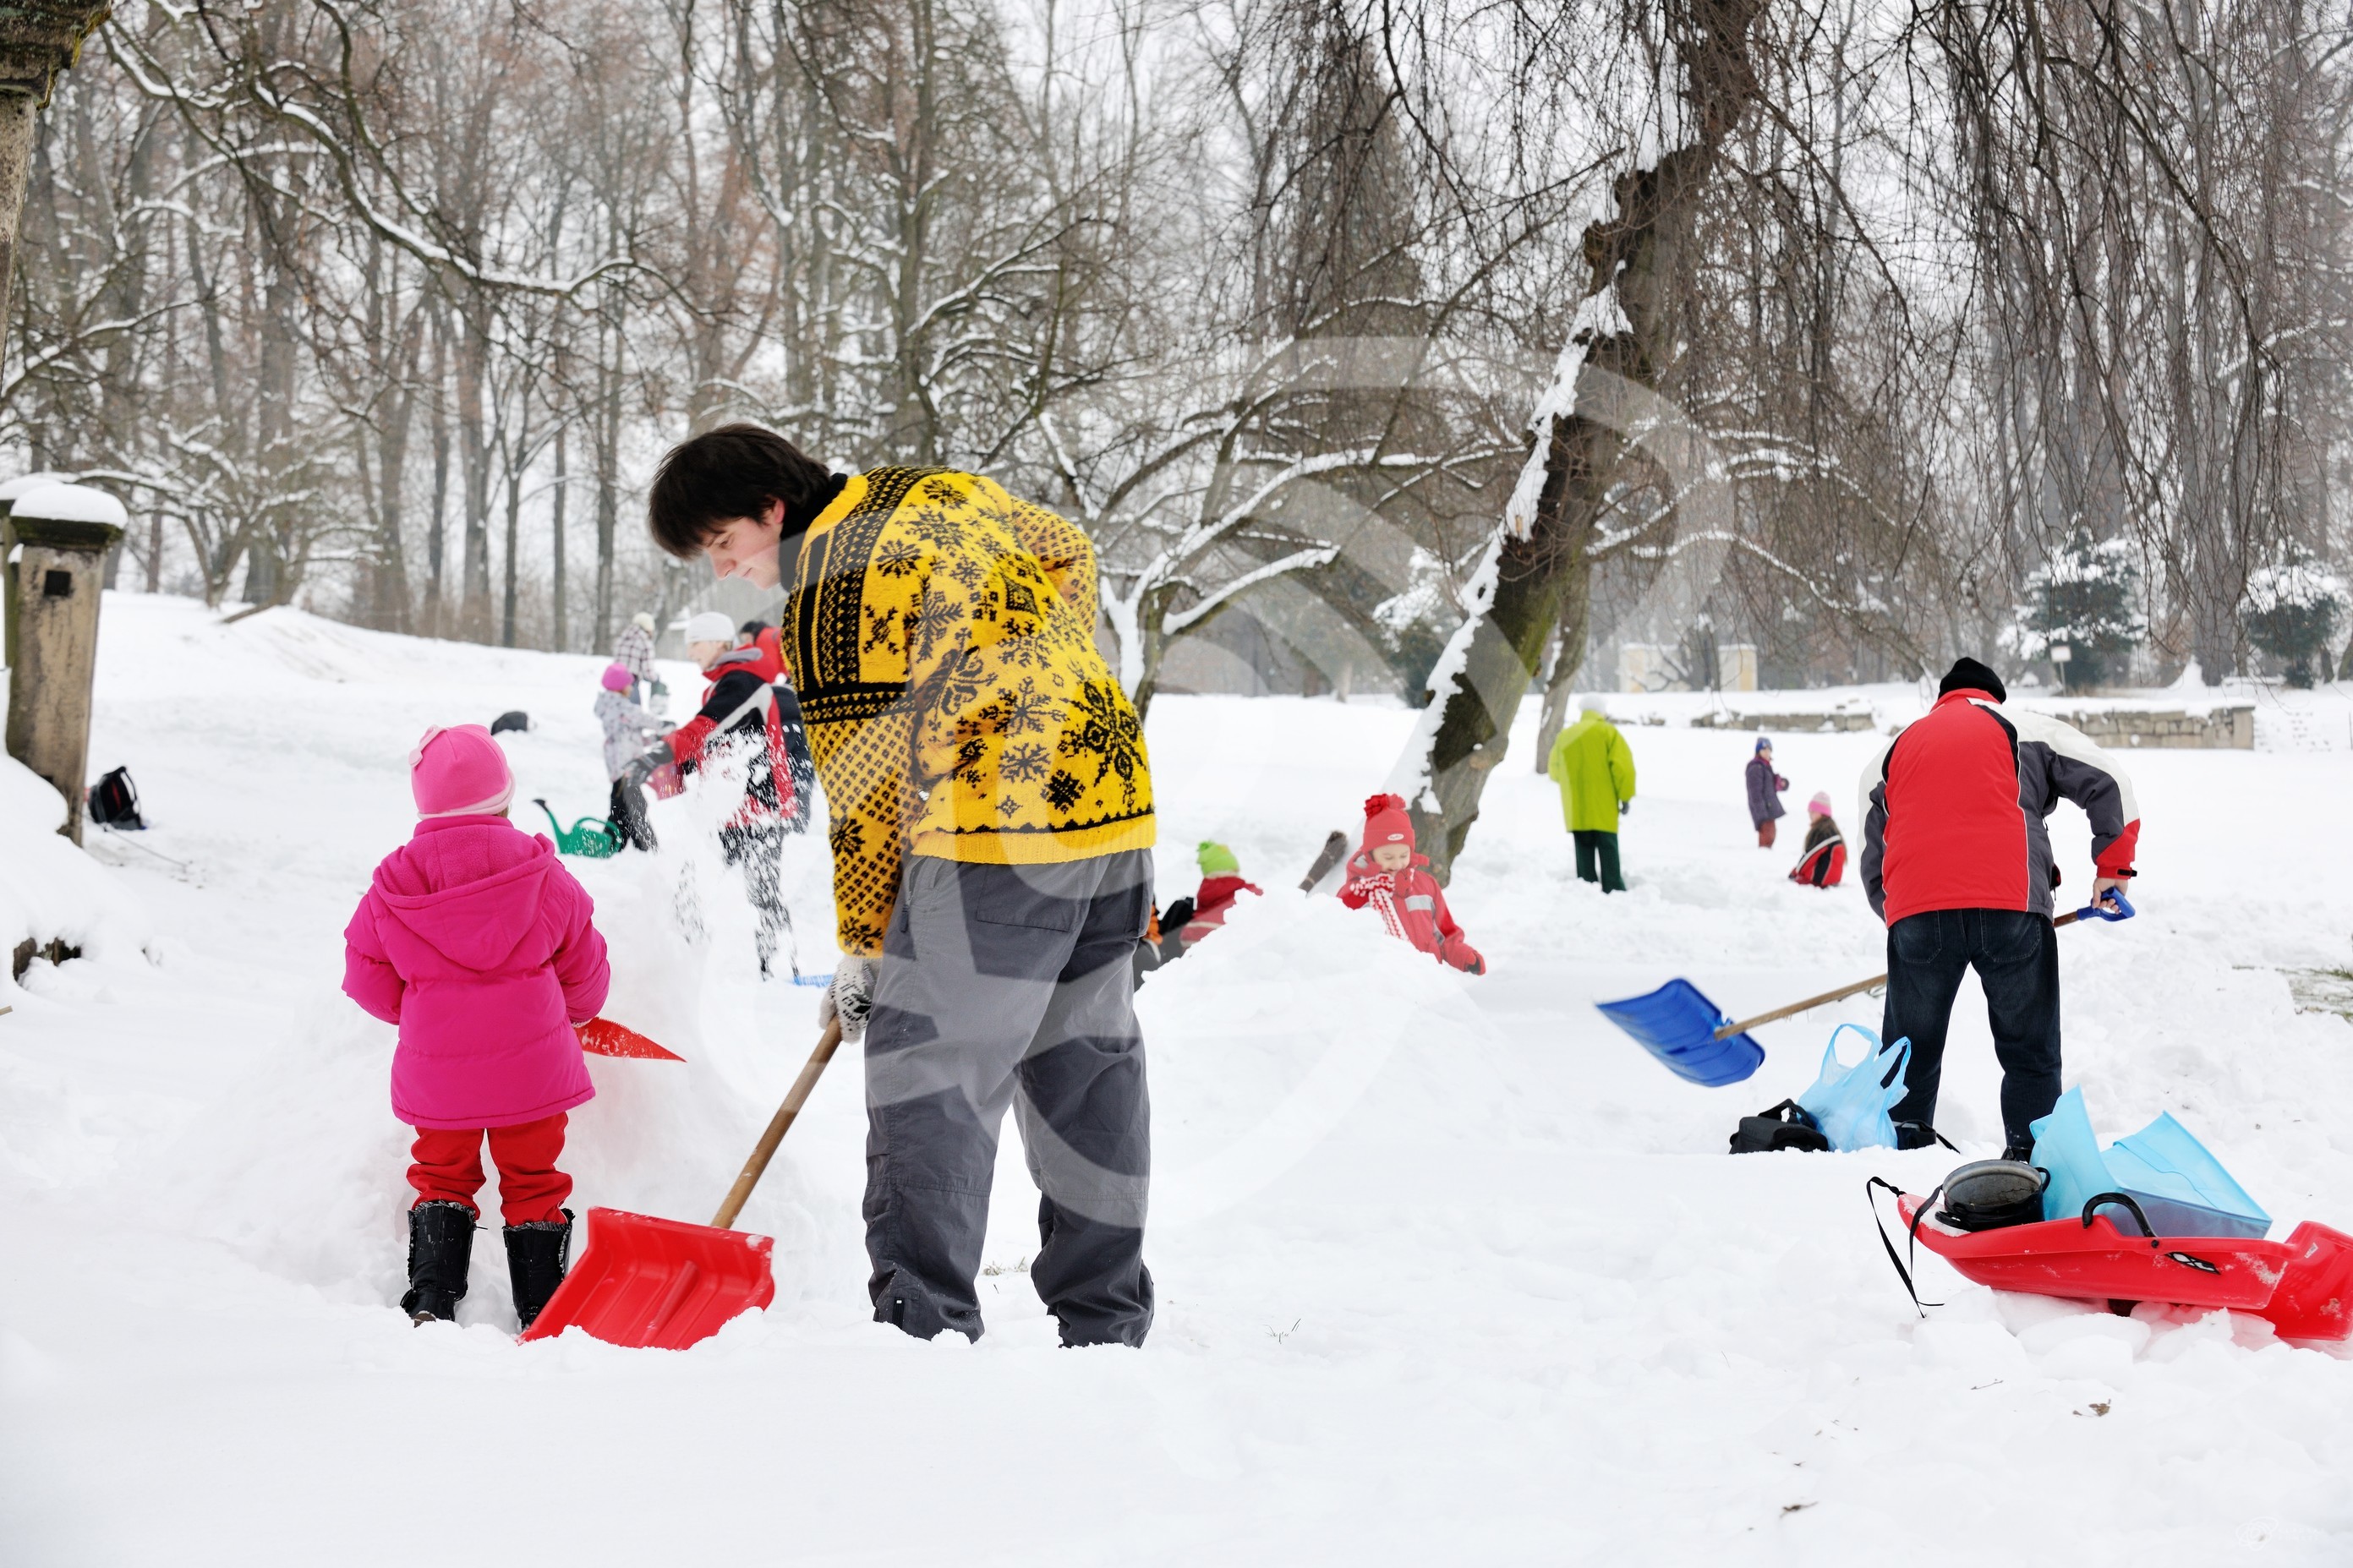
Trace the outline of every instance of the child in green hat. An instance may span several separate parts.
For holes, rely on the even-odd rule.
[[[1227,845],[1204,839],[1197,847],[1197,863],[1203,876],[1193,899],[1176,900],[1162,916],[1164,963],[1221,926],[1240,891],[1261,896],[1262,889],[1242,878],[1237,856]],[[1175,934],[1173,948],[1166,933]]]

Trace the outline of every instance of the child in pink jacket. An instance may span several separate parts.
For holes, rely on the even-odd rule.
[[[569,1110],[594,1097],[575,1026],[593,1018],[607,996],[610,972],[588,894],[559,863],[547,837],[522,833],[506,817],[514,781],[500,746],[481,725],[428,729],[410,755],[412,791],[420,818],[410,842],[385,857],[347,929],[346,994],[371,1014],[400,1028],[390,1080],[394,1112],[414,1127],[408,1290],[400,1303],[417,1322],[452,1319],[465,1291],[486,1136],[498,1171],[505,1243],[520,1324],[528,1328],[565,1275],[571,1231],[570,1178],[557,1169]]]
[[[1365,802],[1366,818],[1361,847],[1347,866],[1348,879],[1339,890],[1338,899],[1349,909],[1376,908],[1389,931],[1458,970],[1482,975],[1483,961],[1451,917],[1440,885],[1424,868],[1429,861],[1415,851],[1413,830],[1401,796],[1377,794]]]

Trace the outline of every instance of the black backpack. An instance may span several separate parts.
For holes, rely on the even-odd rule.
[[[145,826],[139,811],[137,792],[125,767],[117,767],[105,774],[86,792],[86,808],[90,820],[99,826],[137,830]]]
[[[1827,1152],[1831,1145],[1811,1115],[1792,1100],[1786,1100],[1758,1114],[1742,1118],[1729,1142],[1731,1153],[1770,1152],[1789,1149],[1811,1152]]]

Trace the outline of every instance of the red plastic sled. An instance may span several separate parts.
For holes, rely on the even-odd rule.
[[[587,1245],[542,1313],[521,1339],[527,1341],[554,1337],[577,1322],[606,1342],[634,1348],[684,1349],[710,1336],[740,1312],[768,1307],[775,1296],[770,1237],[594,1206],[587,1211]]]
[[[2123,1233],[2102,1212],[2089,1220],[2052,1220],[1973,1233],[1945,1227],[1932,1217],[1919,1224],[1915,1237],[1971,1281],[2001,1289],[2111,1303],[2149,1301],[2245,1311],[2269,1320],[2283,1339],[2338,1340],[2353,1332],[2353,1237],[2315,1222],[2301,1223],[2284,1242],[2230,1237],[2151,1237]],[[1923,1200],[1907,1193],[1897,1205],[1909,1230]]]
[[[584,1051],[611,1058],[682,1061],[682,1058],[643,1035],[600,1016],[576,1027]]]

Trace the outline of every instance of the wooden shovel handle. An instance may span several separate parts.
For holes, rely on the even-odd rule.
[[[1767,1023],[1777,1021],[1854,994],[1883,986],[1889,976],[1882,974],[1741,1021],[1725,1025],[1715,1031],[1714,1037],[1717,1040],[1728,1038]],[[2073,923],[2080,917],[2076,911],[2057,916],[2052,922],[2054,929]]]
[[[786,1131],[793,1123],[838,1047],[842,1038],[839,1017],[828,1021],[819,1041],[772,1119],[711,1224],[720,1229],[731,1229],[738,1215],[760,1180]]]

